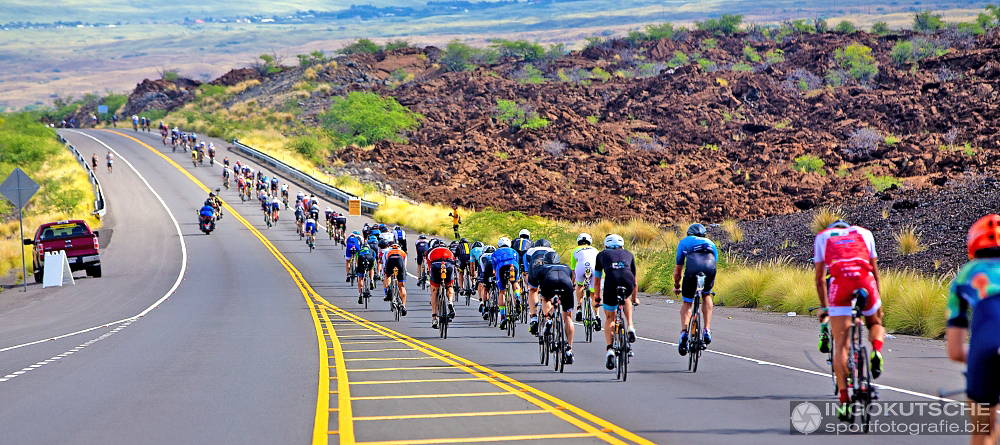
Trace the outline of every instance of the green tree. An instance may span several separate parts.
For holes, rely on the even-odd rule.
[[[352,144],[364,146],[382,141],[405,142],[403,133],[418,127],[423,116],[408,109],[400,104],[393,97],[383,97],[370,92],[351,92],[345,97],[334,98],[330,108],[319,116],[320,123],[330,132],[334,139],[343,145]]]
[[[502,39],[494,39],[490,41],[492,47],[498,51],[501,57],[509,57],[514,58],[528,62],[533,62],[541,59],[546,55],[546,50],[542,45],[524,40],[518,40],[514,41]]]
[[[944,28],[945,26],[941,15],[935,14],[929,11],[923,11],[915,13],[914,17],[913,30],[920,32],[933,32]]]
[[[853,43],[844,48],[840,48],[835,51],[834,58],[837,64],[842,68],[846,70],[851,77],[860,82],[866,82],[874,79],[879,74],[878,65],[873,55],[870,47],[857,43]]]
[[[702,22],[697,22],[696,25],[697,29],[700,30],[722,35],[731,35],[740,31],[741,26],[743,19],[743,15],[734,15],[726,14],[716,19],[709,19]]]
[[[337,51],[342,55],[364,54],[370,54],[379,52],[382,48],[370,39],[360,39],[355,42],[344,47]]]
[[[835,28],[835,32],[842,34],[851,34],[857,31],[855,25],[849,21],[845,20],[838,23]]]
[[[447,71],[457,72],[458,71],[465,71],[474,68],[474,65],[469,62],[476,51],[474,48],[457,40],[452,40],[446,47],[441,62]]]
[[[874,34],[882,36],[891,33],[887,23],[883,21],[879,21],[874,23],[870,31]]]
[[[512,100],[498,99],[496,107],[496,118],[501,121],[507,123],[514,129],[526,129],[531,130],[543,128],[549,124],[548,120],[540,117],[536,112],[532,111]]]

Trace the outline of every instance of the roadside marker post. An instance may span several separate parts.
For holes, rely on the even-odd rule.
[[[43,288],[61,286],[65,285],[68,281],[70,285],[75,285],[75,281],[72,275],[72,271],[65,251],[61,251],[54,252],[46,252],[43,264],[48,266],[43,268]],[[57,263],[60,266],[54,267]]]
[[[32,196],[38,191],[39,185],[35,182],[24,172],[18,167],[15,168],[0,186],[0,193],[10,201],[18,211],[20,232],[19,244],[23,243],[24,236],[23,229],[23,209]],[[21,248],[23,292],[27,292],[27,285],[26,264],[23,244]]]
[[[354,216],[361,216],[361,200],[357,198],[352,198],[348,200],[349,207],[348,205],[349,211],[349,215]]]

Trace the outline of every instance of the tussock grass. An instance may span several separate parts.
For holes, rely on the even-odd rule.
[[[744,234],[737,221],[733,219],[727,219],[721,223],[721,226],[729,238],[729,240],[735,243],[738,243],[744,240]]]
[[[817,234],[827,228],[831,224],[842,218],[843,220],[843,213],[841,209],[833,207],[827,207],[819,209],[815,212],[810,226],[812,233]]]
[[[926,250],[926,246],[922,242],[920,236],[917,232],[915,227],[909,226],[901,229],[894,236],[897,243],[897,251],[903,256],[914,254]]]
[[[943,335],[946,322],[946,305],[949,283],[947,279],[925,277],[913,271],[892,271],[882,274],[882,296],[885,315],[885,324],[892,332],[930,337],[938,337]]]

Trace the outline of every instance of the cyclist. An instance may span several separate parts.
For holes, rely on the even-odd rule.
[[[523,273],[524,257],[527,251],[531,248],[533,244],[530,238],[530,231],[527,229],[521,229],[519,232],[518,237],[512,242],[511,247],[517,252],[518,256],[517,263],[518,261],[518,266],[522,268],[521,270]]]
[[[580,233],[577,238],[578,247],[573,251],[570,266],[574,271],[574,275],[576,287],[576,298],[579,309],[576,315],[576,321],[583,322],[582,315],[583,304],[588,304],[595,308],[594,314],[595,320],[594,328],[599,332],[601,325],[600,317],[597,314],[597,308],[596,301],[582,302],[587,287],[594,296],[594,282],[595,278],[593,272],[598,253],[597,249],[593,247],[593,243],[591,235],[587,233]],[[588,282],[587,276],[588,272],[590,275]]]
[[[280,180],[276,177],[272,177],[270,183],[271,194],[277,194]]]
[[[367,244],[362,243],[357,253],[357,260],[354,273],[357,278],[357,285],[359,293],[358,304],[364,304],[364,281],[363,277],[367,277],[374,284],[375,253]]]
[[[455,258],[451,251],[439,241],[435,240],[431,245],[431,249],[427,254],[427,265],[430,272],[432,317],[432,328],[437,329],[439,321],[437,316],[439,312],[444,310],[444,308],[439,308],[437,299],[433,297],[441,286],[445,285],[448,300],[447,307],[449,320],[454,317],[454,293],[453,284],[455,273]],[[445,277],[442,281],[442,268],[445,272]]]
[[[399,244],[404,252],[407,252],[407,244],[406,240],[405,231],[398,225],[394,227],[395,242]]]
[[[996,407],[1000,400],[1000,386],[996,377],[1000,374],[1000,215],[990,214],[981,218],[970,227],[967,238],[967,248],[970,261],[962,266],[952,283],[948,301],[949,315],[946,333],[946,344],[949,358],[967,364],[966,377],[966,395],[973,402],[987,404],[990,408],[989,418],[983,413],[972,413],[978,424],[987,422],[993,426],[991,435],[972,435],[971,444],[997,444],[998,432]],[[969,336],[968,349],[963,345],[968,332]]]
[[[315,235],[317,232],[317,217],[314,213],[310,212],[305,222],[304,230],[307,237],[306,241],[309,243],[310,241],[315,242]]]
[[[468,239],[462,237],[454,246],[453,251],[456,257],[458,265],[458,277],[460,286],[464,283],[465,277],[469,277],[471,281],[470,271],[471,257],[471,247]],[[460,290],[464,292],[465,288]]]
[[[529,332],[533,335],[537,335],[538,319],[537,315],[538,289],[541,269],[532,266],[541,266],[544,262],[547,253],[554,252],[549,241],[545,239],[539,239],[525,252],[521,266],[527,278],[528,294],[528,306],[530,317]]]
[[[305,218],[305,212],[303,207],[301,203],[297,203],[295,207],[294,213],[296,221],[297,234],[302,234],[302,226],[304,222]]]
[[[459,214],[457,204],[453,204],[452,209],[448,216],[452,218],[454,237],[456,239],[460,238],[459,233],[459,227],[461,223],[461,218]]]
[[[492,259],[492,256],[496,249],[492,246],[486,246],[483,250],[482,254],[479,256],[478,265],[479,276],[478,277],[478,292],[480,303],[479,308],[479,312],[483,314],[485,320],[485,303],[489,297],[487,293],[487,286],[494,283],[495,275]]]
[[[405,252],[401,249],[399,245],[394,243],[384,254],[384,271],[385,301],[392,301],[389,292],[390,281],[394,274],[396,275],[401,303],[400,312],[400,316],[406,316],[407,312],[405,308],[407,298],[407,294],[405,286],[406,278],[406,263],[407,257]]]
[[[272,213],[272,220],[275,224],[279,220],[281,204],[277,197],[272,197],[270,203],[270,209]]]
[[[280,187],[281,195],[281,197],[287,208],[287,202],[289,195],[288,188],[288,184],[283,183]]]
[[[500,237],[497,244],[497,250],[493,253],[491,257],[497,285],[499,292],[499,297],[498,302],[501,321],[499,328],[504,331],[507,325],[506,312],[508,300],[512,302],[515,299],[520,297],[518,284],[517,280],[520,274],[518,263],[518,256],[516,251],[511,248],[511,240],[506,237]],[[511,286],[509,278],[513,274],[514,282]]]
[[[209,143],[208,146],[208,154],[210,162],[210,165],[214,165],[214,159],[216,155],[216,151],[215,148],[214,143]]]
[[[574,326],[572,316],[574,309],[574,291],[573,270],[559,261],[559,255],[554,251],[544,251],[541,261],[532,263],[529,277],[534,274],[538,288],[538,292],[541,296],[545,306],[543,310],[546,315],[546,332],[550,332],[551,317],[556,316],[562,317],[567,344],[567,348],[562,359],[564,364],[573,364],[573,347]],[[552,299],[559,294],[562,313],[553,315]]]
[[[347,229],[347,218],[344,214],[336,213],[335,212],[334,221],[338,237],[342,239],[346,233]],[[404,250],[405,253],[405,247]]]
[[[360,233],[355,231],[349,236],[348,236],[345,242],[345,271],[346,275],[345,282],[349,282],[351,279],[353,271],[350,270],[350,260],[352,256],[356,255],[361,248],[363,243],[361,242]]]
[[[479,274],[478,272],[479,264],[479,260],[485,248],[485,244],[479,241],[475,241],[471,246],[470,253],[471,264],[471,268],[472,276],[478,278]]]
[[[628,251],[624,249],[624,239],[618,234],[609,234],[604,241],[605,249],[596,256],[594,273],[595,279],[595,295],[601,295],[606,318],[605,323],[605,337],[607,346],[606,359],[606,368],[610,370],[615,367],[615,358],[612,346],[612,338],[614,331],[612,325],[615,321],[617,307],[619,303],[617,292],[619,287],[624,287],[627,300],[621,302],[624,306],[623,310],[628,332],[628,339],[630,343],[635,342],[636,337],[633,319],[633,305],[638,304],[636,278],[636,266],[634,256]]]
[[[883,370],[883,357],[881,353],[885,332],[882,322],[883,313],[879,295],[880,282],[874,238],[870,231],[861,227],[851,225],[842,220],[838,220],[816,235],[814,246],[815,283],[821,306],[827,307],[827,311],[820,314],[820,322],[826,321],[828,316],[834,344],[834,367],[841,406],[838,410],[839,415],[846,414],[849,400],[847,386],[847,357],[850,344],[846,339],[853,320],[852,298],[857,290],[867,291],[866,305],[862,309],[872,346],[871,359],[871,370],[873,378],[878,378]],[[828,284],[827,279],[828,272],[831,278]]]
[[[418,274],[419,280],[424,280],[426,269],[424,260],[426,253],[429,249],[429,243],[426,235],[420,234],[415,244],[416,253],[417,255],[416,259],[418,266]],[[421,281],[418,285],[423,283]]]
[[[200,220],[204,222],[208,222],[210,225],[210,230],[215,230],[215,209],[211,200],[207,199],[204,203],[203,207],[200,209],[199,214]]]
[[[380,240],[390,245],[396,241],[395,233],[391,232],[385,224],[380,224],[379,228],[380,234]]]
[[[707,238],[707,229],[700,223],[690,224],[687,230],[687,236],[680,241],[676,250],[676,258],[673,276],[674,283],[674,294],[682,296],[682,305],[680,310],[681,332],[678,347],[679,354],[683,356],[687,354],[687,327],[691,314],[692,306],[697,288],[697,275],[703,273],[705,277],[703,291],[702,311],[704,322],[704,330],[703,339],[705,345],[709,345],[712,340],[710,330],[713,305],[711,291],[714,285],[718,252],[716,245]]]

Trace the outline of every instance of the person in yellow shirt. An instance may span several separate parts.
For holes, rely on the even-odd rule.
[[[448,216],[452,218],[454,235],[455,239],[460,239],[459,230],[459,226],[461,222],[461,219],[459,215],[457,204],[453,204],[451,214],[450,212]]]

